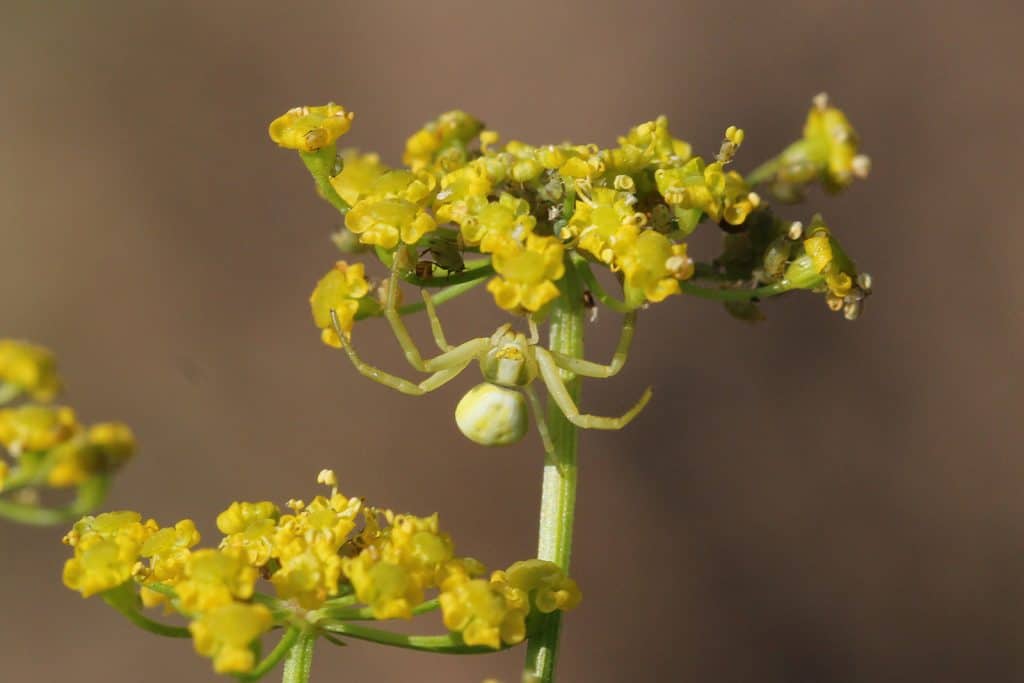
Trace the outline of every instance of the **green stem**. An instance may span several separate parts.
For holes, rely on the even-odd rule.
[[[451,300],[473,289],[484,282],[480,279],[451,286],[432,296],[432,300],[435,305],[439,305]],[[420,301],[398,307],[398,311],[399,315],[403,316],[422,311],[425,309],[425,303]],[[379,317],[383,315],[383,308],[375,312],[358,312],[354,319],[359,320],[374,317]]]
[[[688,282],[679,282],[682,293],[692,295],[702,298],[720,301],[748,301],[755,299],[779,295],[791,290],[792,286],[788,279],[773,284],[751,289],[702,287]]]
[[[0,499],[0,516],[16,522],[32,525],[45,526],[60,524],[75,521],[100,505],[106,495],[109,484],[109,477],[100,475],[93,477],[80,485],[75,500],[68,505],[58,508],[41,508],[33,505]]]
[[[315,620],[317,617],[335,620],[350,621],[364,621],[377,620],[371,607],[351,607],[342,606],[338,607],[325,607],[318,610],[310,618]],[[433,611],[439,608],[439,600],[434,598],[418,605],[410,610],[413,616],[419,615]]]
[[[474,646],[466,645],[457,634],[450,634],[437,636],[407,635],[343,622],[320,623],[320,629],[353,638],[390,646],[442,654],[483,654],[494,653],[496,649],[485,646]]]
[[[190,638],[191,634],[187,628],[164,624],[151,620],[140,612],[138,608],[137,597],[132,583],[129,582],[101,594],[105,602],[128,619],[134,624],[145,630],[162,636],[180,638]]]
[[[294,643],[287,651],[283,672],[282,683],[309,683],[310,675],[314,645],[317,637],[316,629],[308,628],[299,631]]]
[[[300,157],[311,174],[322,197],[338,210],[342,215],[346,214],[350,208],[349,204],[337,194],[330,181],[336,158],[336,149],[333,144],[314,152],[299,152]]]
[[[248,672],[236,676],[243,681],[256,681],[267,673],[277,665],[291,650],[299,636],[301,630],[293,626],[287,630],[273,650],[258,664]]]
[[[781,161],[781,155],[763,163],[745,177],[745,181],[750,187],[766,182],[775,176]]]
[[[567,572],[570,564],[577,480],[578,433],[576,427],[570,423],[554,403],[549,401],[547,420],[548,428],[554,447],[554,458],[544,465],[537,558],[554,562]],[[550,349],[573,358],[582,358],[584,315],[581,283],[570,261],[566,268],[566,275],[560,283],[561,297],[554,302],[551,312],[549,338]],[[542,683],[553,681],[561,623],[561,613],[557,611],[545,616],[538,633],[528,641],[525,675],[530,675]],[[574,401],[579,402],[580,384],[578,377],[563,371],[566,387]]]

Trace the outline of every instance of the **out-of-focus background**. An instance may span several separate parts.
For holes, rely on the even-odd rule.
[[[482,451],[460,437],[451,421],[454,403],[478,379],[473,371],[427,399],[407,398],[358,377],[340,354],[321,345],[310,320],[306,297],[337,255],[327,238],[339,219],[315,194],[298,158],[267,140],[266,122],[293,105],[337,101],[358,113],[346,142],[398,163],[405,137],[441,111],[463,107],[511,139],[611,143],[632,125],[665,112],[675,133],[711,155],[730,123],[748,132],[737,166],[748,170],[798,136],[811,96],[826,89],[854,122],[875,165],[870,179],[837,198],[813,199],[877,286],[862,319],[851,325],[808,294],[768,303],[768,322],[749,328],[708,302],[680,297],[644,312],[631,360],[621,377],[584,387],[584,404],[595,413],[618,413],[650,383],[656,398],[635,423],[621,433],[584,433],[574,573],[587,597],[566,625],[560,671],[563,681],[1024,681],[1024,460],[1021,456],[1022,205],[1019,185],[1021,94],[1009,81],[1024,62],[1018,34],[1022,11],[1011,3],[462,2],[177,2],[31,3],[6,2],[0,33],[0,308],[1,334],[33,339],[58,351],[72,403],[84,420],[119,419],[135,426],[142,452],[117,480],[108,507],[139,509],[166,524],[190,515],[214,538],[213,517],[233,499],[310,497],[319,468],[336,468],[344,491],[414,512],[438,511],[462,550],[496,567],[533,554],[541,456],[535,436],[508,450]],[[216,681],[189,644],[139,632],[98,600],[84,601],[60,585],[63,529],[28,529],[0,522],[0,678],[11,682]],[[357,644],[341,650],[324,644],[315,657],[314,680],[517,682],[522,650],[481,658],[441,658]],[[453,340],[489,333],[501,318],[483,290],[471,302],[441,310]],[[383,322],[370,322],[357,331],[364,355],[394,370],[404,367]],[[613,315],[588,328],[591,356],[606,357],[617,334]]]

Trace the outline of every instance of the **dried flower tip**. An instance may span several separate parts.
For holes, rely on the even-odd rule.
[[[853,321],[859,317],[862,307],[861,301],[853,301],[855,302],[846,303],[843,307],[843,315],[846,320]]]
[[[871,169],[871,159],[866,155],[860,154],[855,156],[851,161],[851,170],[854,176],[860,179],[864,179],[868,177]]]
[[[790,225],[787,232],[787,236],[790,240],[797,241],[803,236],[803,225],[801,221],[793,221]]]
[[[866,294],[870,294],[872,290],[873,279],[869,273],[863,272],[857,275],[857,286]]]
[[[812,102],[815,108],[823,111],[828,108],[829,104],[829,95],[825,92],[821,92],[816,95],[812,98]]]

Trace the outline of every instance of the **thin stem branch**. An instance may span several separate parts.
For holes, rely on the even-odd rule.
[[[763,163],[745,177],[745,182],[752,187],[770,180],[776,173],[780,164],[781,155],[768,160]]]
[[[458,634],[436,635],[406,635],[344,622],[329,622],[318,625],[323,630],[352,638],[400,648],[443,654],[488,654],[498,651],[486,646],[474,646],[466,645]]]
[[[138,608],[137,597],[129,582],[101,594],[103,600],[137,626],[152,633],[166,637],[183,638],[188,638],[192,635],[187,628],[160,623],[150,619],[141,613]]]
[[[374,621],[378,620],[374,615],[372,607],[360,607],[333,606],[320,608],[314,615],[328,619],[346,621]],[[426,601],[412,608],[411,613],[414,616],[430,612],[439,608],[439,600],[435,598]]]
[[[792,287],[789,281],[783,280],[777,283],[756,288],[746,289],[723,287],[703,287],[687,282],[679,282],[682,293],[692,295],[702,298],[719,301],[745,301],[774,296],[790,291]]]
[[[258,664],[248,672],[236,676],[243,681],[256,681],[271,670],[289,653],[296,642],[300,634],[300,629],[292,625],[285,633],[271,652]]]
[[[80,485],[75,499],[68,505],[57,508],[44,508],[24,503],[0,499],[0,516],[21,523],[39,526],[47,526],[75,521],[100,505],[105,497],[109,486],[109,477],[101,475],[87,480]]]

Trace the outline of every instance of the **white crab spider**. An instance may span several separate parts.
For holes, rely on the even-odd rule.
[[[625,313],[620,339],[611,363],[605,365],[564,355],[540,346],[537,325],[529,318],[530,336],[512,330],[511,325],[504,324],[490,337],[475,338],[454,347],[447,343],[429,293],[423,289],[422,294],[433,337],[442,354],[424,360],[396,309],[398,279],[394,274],[389,281],[384,313],[410,365],[416,370],[433,374],[418,383],[401,378],[362,361],[342,331],[337,315],[331,310],[332,323],[344,350],[357,370],[366,377],[406,394],[421,395],[437,389],[455,377],[474,360],[478,360],[485,380],[465,394],[456,407],[455,420],[463,434],[476,443],[488,446],[506,445],[517,442],[525,435],[529,425],[527,399],[532,408],[545,449],[551,455],[553,448],[539,400],[530,385],[538,377],[542,379],[551,397],[568,420],[580,428],[614,430],[624,428],[644,407],[652,396],[649,387],[629,411],[618,418],[581,414],[566,387],[560,370],[586,377],[605,378],[618,374],[626,361],[635,326],[635,312]]]

